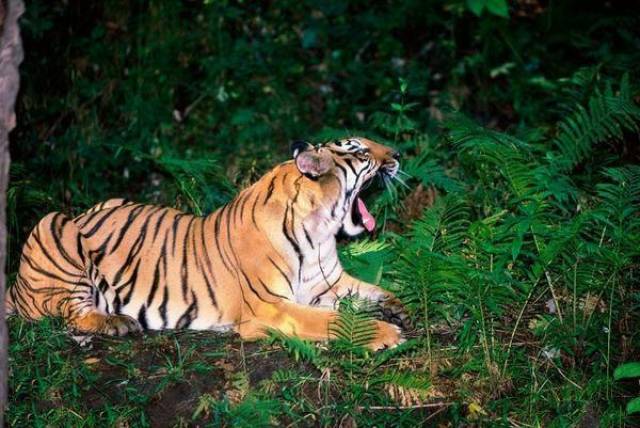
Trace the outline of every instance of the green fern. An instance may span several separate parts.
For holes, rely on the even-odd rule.
[[[222,173],[218,162],[214,159],[201,158],[197,159],[188,159],[167,154],[153,160],[160,168],[170,174],[177,189],[177,194],[182,196],[192,212],[198,215],[204,214],[223,202],[233,193],[233,188]],[[211,189],[210,182],[219,182],[217,190]]]
[[[419,325],[428,326],[430,318],[436,316],[447,317],[450,302],[459,300],[466,291],[467,269],[463,258],[459,253],[465,237],[465,233],[469,226],[467,209],[458,199],[448,196],[437,200],[434,206],[424,212],[423,217],[413,223],[407,237],[399,240],[396,245],[399,250],[399,256],[393,274],[397,281],[407,285],[401,288],[400,295],[411,311],[417,318]],[[458,299],[452,296],[458,294]]]
[[[356,351],[363,348],[375,338],[376,331],[374,322],[370,314],[371,311],[366,302],[357,301],[353,299],[343,299],[340,304],[339,316],[332,323],[330,327],[330,331],[337,339],[334,343],[334,347],[339,350]]]
[[[460,193],[464,188],[463,184],[455,178],[451,177],[442,165],[436,160],[432,158],[432,153],[425,151],[424,152],[409,160],[403,167],[406,173],[410,176],[419,180],[424,186],[434,186],[439,189],[441,189],[448,193]]]
[[[254,395],[248,395],[244,400],[234,406],[226,400],[217,402],[212,413],[212,424],[216,426],[228,426],[252,428],[265,427],[269,427],[273,426],[273,418],[282,411],[282,404],[276,400],[259,398]]]
[[[628,166],[621,168],[609,168],[604,171],[604,175],[608,182],[596,184],[596,193],[601,202],[592,213],[592,218],[600,225],[597,229],[602,231],[600,238],[601,244],[613,251],[615,260],[614,265],[621,268],[632,263],[633,257],[640,255],[640,166]]]
[[[375,378],[375,383],[382,383],[391,384],[407,388],[426,391],[431,387],[432,383],[429,377],[424,374],[425,373],[410,371],[388,371]]]
[[[639,129],[637,124],[640,120],[640,109],[633,99],[634,95],[629,82],[629,74],[622,76],[617,93],[609,81],[604,90],[596,89],[590,98],[586,108],[579,104],[576,107],[575,112],[558,124],[558,134],[552,142],[553,146],[557,147],[562,155],[557,161],[559,167],[563,170],[571,170],[591,155],[596,144],[611,140],[623,140],[625,131],[633,131],[637,133]]]
[[[319,354],[318,348],[311,342],[303,340],[297,337],[284,335],[280,332],[271,330],[268,340],[268,343],[272,344],[277,343],[281,345],[290,355],[296,362],[303,361],[314,363],[314,364],[318,362]]]

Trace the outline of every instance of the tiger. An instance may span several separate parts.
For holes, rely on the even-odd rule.
[[[373,350],[395,347],[404,341],[403,330],[408,324],[408,316],[401,302],[390,292],[355,278],[344,271],[338,257],[337,242],[339,236],[354,237],[375,230],[376,222],[359,193],[377,177],[390,178],[397,174],[400,166],[398,151],[363,137],[352,137],[316,145],[303,140],[291,144],[292,157],[275,167],[225,205],[207,216],[195,216],[172,208],[136,203],[123,199],[104,201],[73,219],[60,212],[52,212],[40,220],[25,242],[15,283],[7,292],[6,308],[31,321],[46,316],[60,316],[71,329],[89,334],[122,335],[149,330],[181,329],[234,331],[247,340],[263,339],[271,331],[312,341],[325,341],[335,338],[333,325],[339,315],[339,300],[352,296],[374,303],[383,315],[372,321],[374,329],[368,347]]]

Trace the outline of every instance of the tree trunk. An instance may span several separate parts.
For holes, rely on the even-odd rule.
[[[6,194],[10,161],[9,150],[9,133],[15,126],[16,122],[14,108],[16,96],[19,88],[19,78],[18,67],[22,60],[23,54],[18,22],[19,16],[23,13],[24,7],[21,0],[9,0],[5,2],[0,2],[0,18],[1,28],[0,51],[0,427],[4,426],[4,413],[7,401],[7,366],[8,338],[5,319],[5,284],[6,278],[5,271],[6,249]]]

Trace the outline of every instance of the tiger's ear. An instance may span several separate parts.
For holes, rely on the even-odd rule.
[[[329,151],[324,148],[315,149],[312,145],[306,142],[294,142],[292,145],[292,151],[296,166],[301,173],[310,178],[317,178],[327,173],[334,165],[333,159]]]
[[[298,156],[298,154],[302,152],[310,149],[313,148],[312,144],[306,141],[302,140],[296,140],[291,143],[290,148],[292,155],[294,159]]]

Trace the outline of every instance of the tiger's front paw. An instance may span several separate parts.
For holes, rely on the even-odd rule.
[[[400,327],[404,331],[409,331],[413,329],[410,319],[402,302],[393,295],[389,294],[382,298],[379,302],[382,320]]]
[[[99,333],[107,335],[118,336],[123,336],[132,333],[140,333],[143,329],[139,322],[135,319],[126,315],[110,315],[105,318],[103,326]]]
[[[373,341],[369,344],[369,348],[375,351],[386,348],[394,348],[405,341],[401,334],[401,330],[398,326],[381,321],[376,321],[376,334]]]

